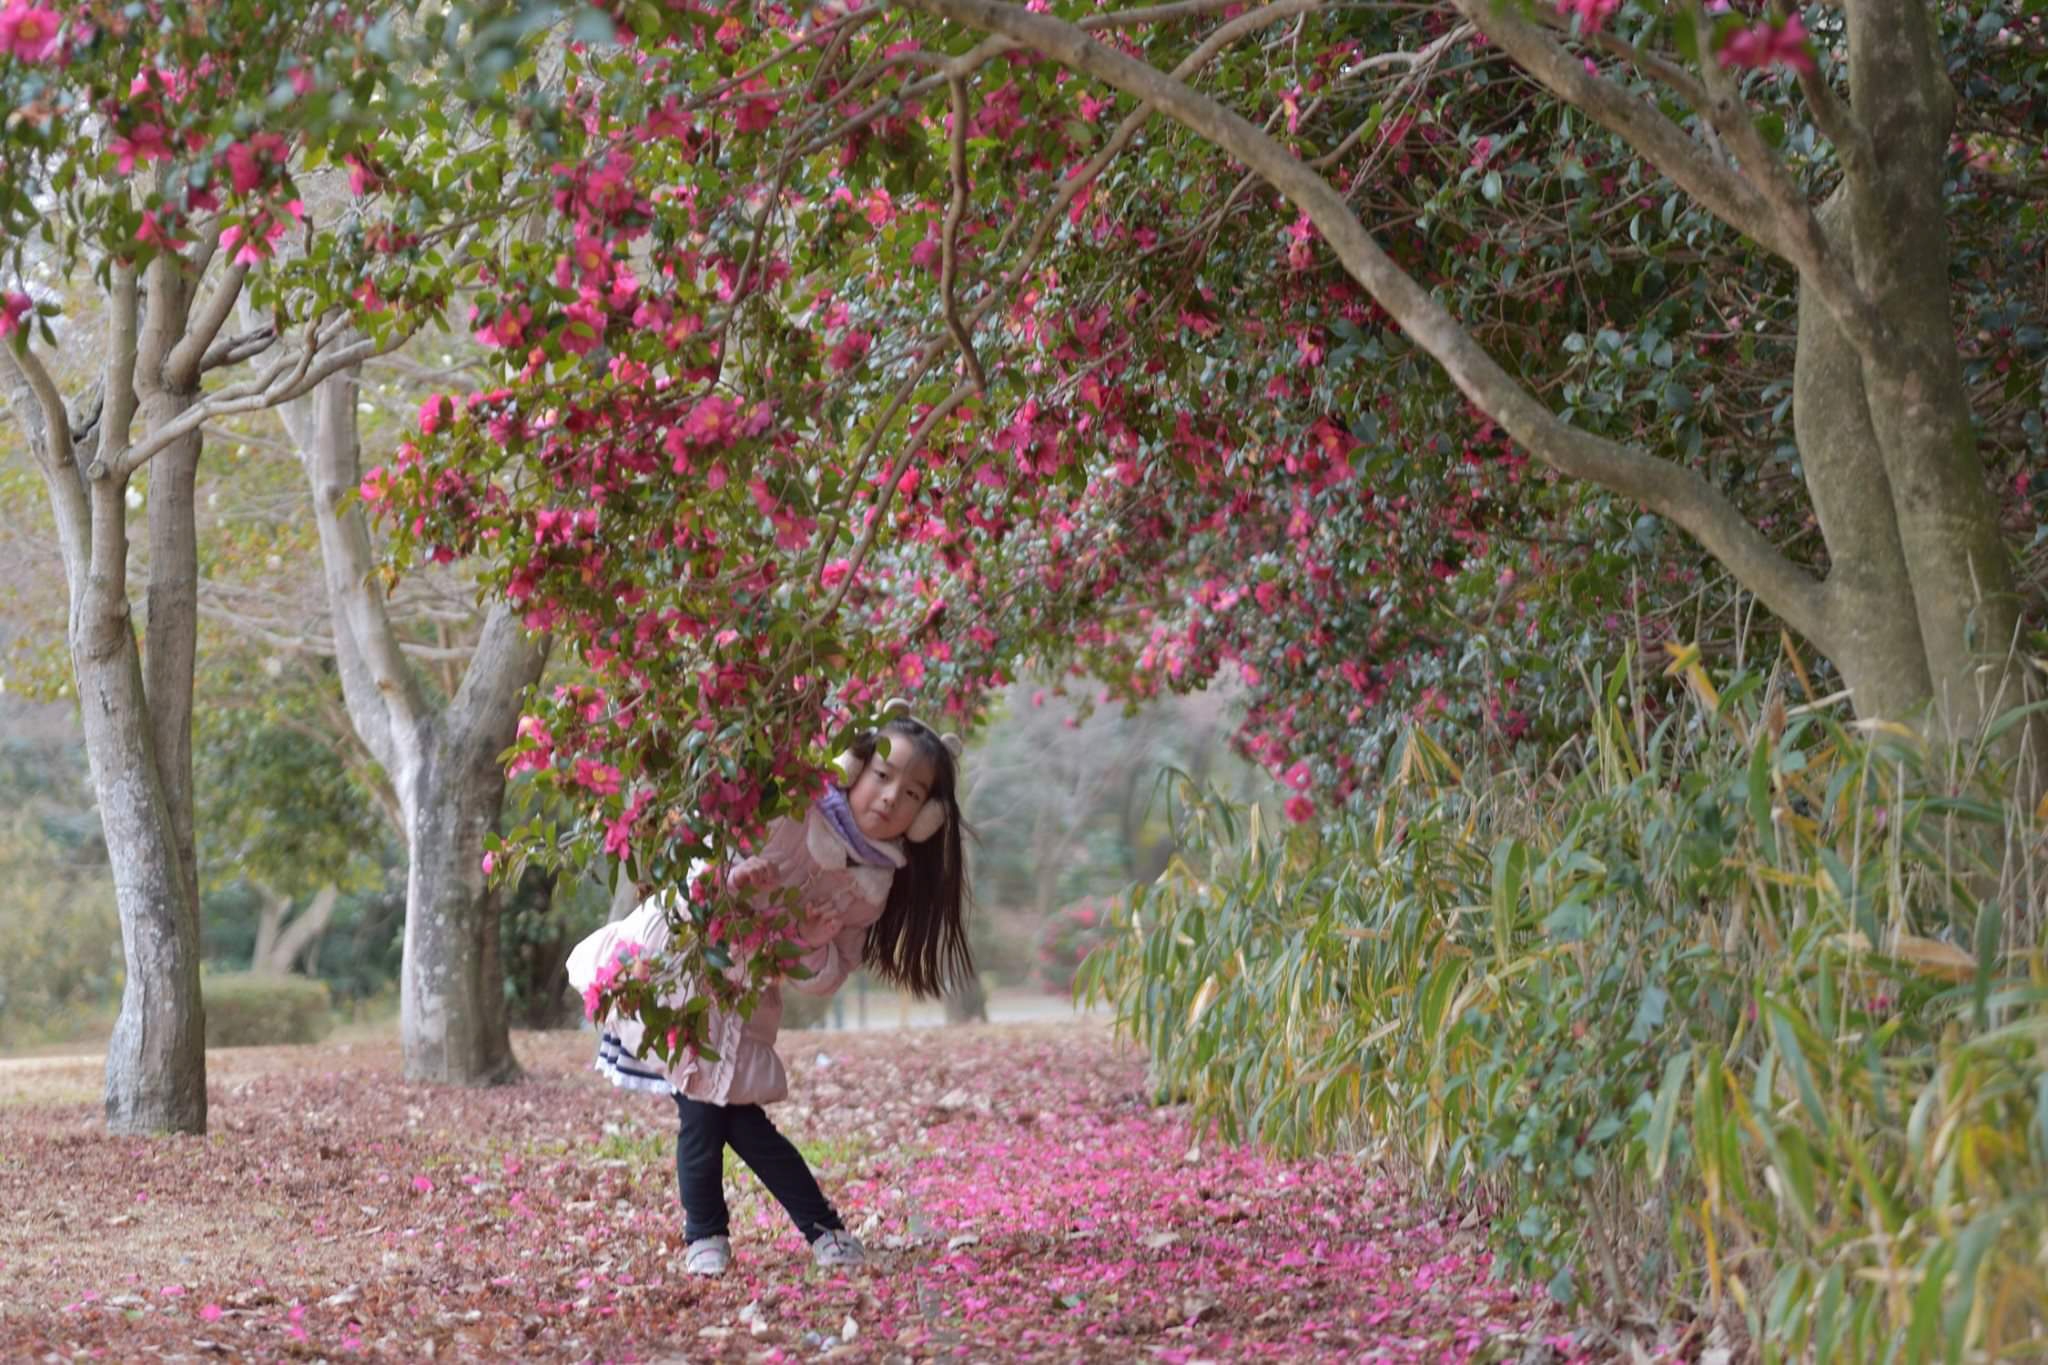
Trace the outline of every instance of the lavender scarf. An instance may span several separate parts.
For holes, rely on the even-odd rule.
[[[864,865],[896,869],[897,863],[875,845],[860,831],[843,791],[836,786],[830,786],[817,804],[834,830],[846,844],[853,857]]]

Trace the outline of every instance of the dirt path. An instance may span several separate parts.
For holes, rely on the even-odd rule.
[[[612,1091],[590,1071],[582,1035],[520,1035],[526,1084],[482,1093],[405,1086],[392,1044],[236,1050],[209,1056],[211,1131],[205,1138],[110,1139],[99,1130],[97,1059],[29,1059],[0,1067],[0,1356],[76,1358],[684,1360],[1295,1360],[1564,1361],[1564,1327],[1534,1288],[1490,1282],[1479,1232],[1450,1225],[1345,1160],[1283,1162],[1197,1140],[1183,1113],[1143,1103],[1141,1062],[1088,1022],[797,1036],[788,1050],[796,1099],[776,1111],[874,1256],[865,1272],[826,1277],[747,1176],[735,1176],[735,1273],[715,1283],[681,1277],[672,1165],[673,1112],[656,1099]]]

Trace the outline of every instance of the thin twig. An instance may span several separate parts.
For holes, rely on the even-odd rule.
[[[902,450],[885,475],[881,494],[871,509],[867,526],[849,561],[848,571],[827,601],[812,618],[812,625],[829,619],[837,609],[857,577],[860,568],[878,536],[889,506],[909,460],[920,449],[925,433],[977,393],[970,385],[958,386],[939,404],[926,413],[908,435]]]
[[[956,76],[949,81],[953,125],[951,130],[949,164],[952,187],[951,198],[942,229],[941,244],[942,259],[940,289],[945,320],[962,352],[976,394],[987,392],[986,378],[968,332],[959,315],[955,286],[958,247],[957,236],[967,196],[967,178],[965,150],[967,116],[965,82]]]

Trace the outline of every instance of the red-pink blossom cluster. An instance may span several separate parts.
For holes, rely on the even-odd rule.
[[[27,0],[15,0],[0,9],[0,52],[27,63],[43,64],[62,60],[62,17],[54,10]]]
[[[1787,67],[1803,75],[1814,75],[1816,66],[1808,35],[1799,16],[1794,13],[1781,24],[1759,22],[1731,33],[1718,50],[1717,57],[1722,66],[1732,68],[1767,69],[1778,66]]]

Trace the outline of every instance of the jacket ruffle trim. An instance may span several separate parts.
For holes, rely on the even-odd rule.
[[[600,1034],[594,1068],[616,1087],[622,1089],[664,1095],[675,1094],[677,1088],[666,1074],[654,1068],[654,1064],[634,1057],[617,1036],[607,1031]]]

